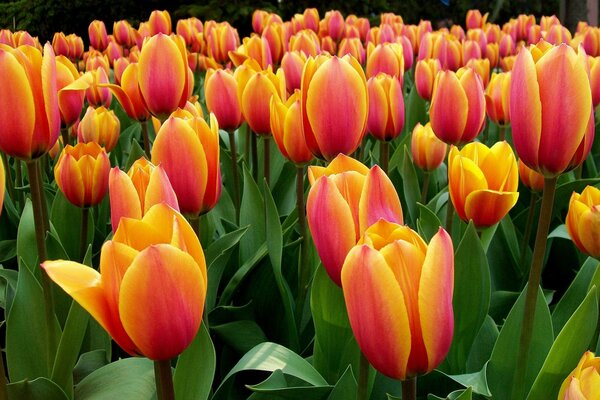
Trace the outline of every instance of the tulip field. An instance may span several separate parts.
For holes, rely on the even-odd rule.
[[[242,38],[230,23],[196,18],[173,20],[167,11],[155,11],[140,26],[121,19],[108,28],[102,20],[90,21],[87,38],[57,31],[50,43],[23,31],[0,29],[0,300],[4,318],[0,330],[0,400],[188,399],[193,400],[282,399],[293,400],[442,399],[547,400],[600,399],[600,144],[594,135],[600,121],[600,28],[581,21],[572,32],[554,16],[520,15],[499,24],[471,9],[460,23],[438,29],[427,19],[411,25],[393,12],[368,18],[310,8],[288,20],[262,9],[252,13],[252,34]]]

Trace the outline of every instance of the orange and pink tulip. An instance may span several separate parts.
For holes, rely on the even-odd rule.
[[[593,186],[587,186],[581,193],[573,192],[569,203],[569,208],[566,219],[566,224],[567,230],[571,238],[578,248],[584,253],[595,258],[600,258],[600,228],[600,189]]]
[[[419,123],[417,123],[412,132],[411,145],[411,152],[414,164],[425,171],[432,171],[439,167],[445,159],[447,151],[447,145],[436,136],[431,128],[430,122],[424,126]]]
[[[97,108],[88,107],[84,116],[77,127],[78,139],[82,143],[95,142],[106,149],[106,153],[112,151],[118,142],[120,131],[120,122],[113,110],[109,110],[101,106]]]
[[[367,131],[378,140],[385,141],[389,141],[394,139],[400,135],[404,126],[405,115],[402,85],[400,81],[397,77],[388,75],[380,72],[378,75],[370,78],[367,83],[369,106],[369,111],[367,125]]]
[[[434,84],[437,74],[441,69],[441,65],[438,59],[429,58],[429,59],[417,61],[415,69],[415,87],[420,97],[426,100],[431,100]]]
[[[99,51],[103,51],[108,45],[108,37],[105,25],[103,21],[98,20],[94,20],[89,24],[88,29],[88,33],[91,47]]]
[[[301,104],[298,90],[293,95],[289,97],[285,103],[278,96],[272,96],[270,103],[270,124],[272,133],[276,143],[283,156],[297,165],[304,165],[312,160],[313,155],[307,145],[304,136],[302,126]]]
[[[494,73],[488,86],[486,89],[485,100],[486,98],[486,108],[487,116],[498,125],[503,126],[507,125],[510,121],[509,107],[511,72],[506,72],[504,73]]]
[[[209,69],[206,74],[204,84],[204,88],[206,103],[209,112],[214,113],[221,129],[229,130],[236,129],[242,124],[243,120],[238,94],[238,84],[230,70],[219,70]]]
[[[600,357],[596,357],[593,352],[587,351],[583,355],[575,369],[569,375],[564,381],[559,391],[558,400],[588,400],[597,399],[600,395]]]

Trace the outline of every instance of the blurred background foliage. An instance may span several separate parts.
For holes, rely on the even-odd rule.
[[[338,8],[345,16],[351,13],[369,18],[373,24],[378,24],[381,12],[393,12],[403,17],[406,23],[418,23],[420,19],[428,19],[433,22],[434,28],[455,23],[463,24],[467,10],[474,8],[497,16],[494,22],[502,24],[510,18],[522,13],[531,13],[537,16],[559,14],[559,0],[449,0],[449,6],[438,0],[334,0],[326,3],[308,0],[291,1],[255,0],[209,0],[199,3],[193,3],[183,0],[147,0],[142,2],[129,0],[33,0],[5,1],[0,0],[0,28],[7,28],[15,30],[26,30],[33,35],[38,37],[42,43],[52,39],[53,32],[75,33],[87,40],[87,27],[93,19],[102,19],[106,24],[107,30],[112,31],[112,21],[127,19],[135,26],[141,21],[147,20],[153,9],[165,9],[170,12],[174,20],[194,16],[202,20],[228,21],[237,28],[241,38],[251,32],[251,16],[254,9],[259,8],[279,13],[285,20],[308,7],[317,7],[321,17],[329,10]]]

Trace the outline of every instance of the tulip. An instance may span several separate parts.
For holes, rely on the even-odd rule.
[[[591,56],[588,60],[590,64],[590,82],[592,94],[592,99],[593,107],[596,108],[600,103],[600,57],[591,58]]]
[[[582,357],[575,369],[568,376],[563,383],[559,391],[558,400],[588,400],[597,399],[600,394],[600,358],[595,356],[593,352],[587,351]]]
[[[272,24],[267,25],[263,31],[262,36],[267,43],[270,50],[271,57],[274,64],[280,64],[282,58],[285,50],[284,39],[285,41],[284,25],[271,23]]]
[[[336,51],[337,45],[335,41],[329,36],[324,36],[326,37],[321,38],[321,54],[334,55],[336,55]]]
[[[41,46],[37,37],[33,37],[26,31],[18,31],[13,34],[14,43],[14,47],[17,48],[24,45],[30,46],[41,50]]]
[[[458,215],[464,221],[472,220],[476,227],[488,227],[500,221],[516,203],[518,196],[518,169],[515,157],[509,144],[505,142],[498,142],[490,148],[479,142],[468,143],[462,150],[452,146],[448,158],[448,182],[450,197]]]
[[[134,43],[134,39],[132,31],[133,29],[127,20],[121,20],[113,22],[113,35],[115,39],[116,43],[126,48],[132,47]]]
[[[97,20],[93,20],[88,27],[88,33],[91,46],[95,49],[99,51],[103,51],[107,47],[108,43],[108,37],[105,25],[103,21]]]
[[[392,140],[400,135],[404,126],[404,104],[402,86],[400,80],[394,77],[381,73],[376,76],[369,79],[367,83],[369,104],[369,111],[367,125],[367,131],[373,135],[377,140],[386,141]]]
[[[114,65],[114,61],[119,58],[124,56],[123,55],[123,50],[122,46],[118,44],[114,41],[110,41],[106,49],[105,50],[105,54],[106,54],[109,61],[109,63],[111,67]]]
[[[52,46],[56,56],[60,56],[69,57],[69,45],[66,36],[63,32],[56,32],[53,37],[52,42]]]
[[[101,86],[109,83],[107,72],[103,68],[99,68],[90,73],[92,79],[90,84],[85,93],[88,104],[94,107],[98,107],[103,106],[109,108],[112,100],[112,93],[108,88]]]
[[[318,10],[315,8],[306,8],[303,13],[304,21],[304,29],[308,29],[316,32],[318,31],[320,19]]]
[[[489,118],[497,124],[501,126],[505,126],[510,122],[509,109],[510,86],[511,76],[510,71],[505,73],[494,73],[486,90],[485,98],[486,100],[486,111]]]
[[[303,52],[295,51],[289,51],[284,54],[281,63],[281,68],[283,69],[285,76],[286,88],[288,93],[293,93],[295,89],[300,89],[302,73],[307,57]]]
[[[224,22],[211,29],[205,29],[208,52],[208,55],[219,63],[224,63],[229,61],[229,52],[234,50],[239,46],[240,42],[237,30],[230,26],[228,22]]]
[[[448,144],[456,144],[470,142],[478,135],[482,128],[485,120],[485,99],[481,79],[470,67],[455,73],[448,71],[442,71],[438,73],[434,86],[430,110],[431,125],[436,136]]]
[[[83,107],[84,97],[83,92],[79,91],[61,90],[74,82],[79,77],[79,73],[71,61],[63,56],[56,56],[56,71],[58,95],[58,102],[61,119],[61,126],[64,128],[72,126],[79,118]]]
[[[55,55],[50,44],[45,44],[43,57],[40,51],[35,48],[27,46],[16,49],[11,49],[0,47],[0,73],[3,78],[3,82],[0,86],[0,149],[8,155],[28,160],[38,158],[50,150],[55,143],[60,133],[60,115],[58,101]]]
[[[309,167],[308,174],[311,187],[307,200],[307,218],[315,246],[325,269],[330,277],[337,285],[341,286],[341,270],[346,256],[368,227],[382,218],[392,222],[403,224],[403,217],[399,198],[389,177],[376,165],[370,171],[364,164],[340,153],[327,167]]]
[[[412,132],[411,145],[411,152],[414,164],[425,171],[433,171],[443,162],[447,151],[447,145],[436,137],[429,122],[424,127],[419,123],[417,123]]]
[[[566,222],[567,231],[575,244],[583,253],[595,258],[600,258],[600,242],[598,239],[600,236],[600,190],[592,186],[587,186],[581,194],[574,192],[570,199]]]
[[[471,29],[482,28],[486,23],[489,12],[484,14],[483,18],[480,11],[476,9],[472,9],[467,11],[466,20],[466,25],[467,29]]]
[[[381,220],[368,228],[358,244],[351,249],[344,263],[341,274],[342,288],[352,330],[362,352],[376,370],[389,377],[402,380],[430,372],[443,361],[450,347],[454,329],[452,301],[454,282],[454,260],[452,240],[446,231],[440,228],[427,245],[419,235],[408,227],[387,221]]]
[[[129,117],[139,121],[145,121],[150,118],[150,114],[140,90],[139,81],[140,68],[138,63],[132,63],[127,66],[122,74],[120,86],[111,84],[107,85],[111,90]]]
[[[325,13],[324,19],[320,23],[319,36],[323,37],[326,36],[330,36],[335,42],[339,42],[341,39],[344,31],[345,25],[345,21],[341,13],[337,10],[332,10]]]
[[[155,204],[164,203],[179,212],[179,207],[175,193],[165,172],[161,166],[155,166],[143,157],[134,162],[127,173],[121,171],[118,167],[114,167],[109,174],[109,189],[112,230],[116,232],[122,218],[142,219]]]
[[[84,51],[84,46],[82,38],[74,34],[69,34],[67,38],[69,46],[69,57],[71,61],[75,62],[79,60],[83,57]]]
[[[315,56],[321,52],[321,47],[319,38],[314,31],[308,30],[302,30],[291,37],[289,41],[289,51],[294,51],[303,52],[307,56]]]
[[[95,142],[106,149],[106,152],[110,152],[116,145],[118,141],[120,130],[120,122],[113,110],[109,110],[103,107],[95,108],[89,106],[77,129],[79,141],[84,143]]]
[[[0,44],[4,44],[10,47],[14,47],[14,41],[13,34],[10,30],[6,29],[0,29]]]
[[[150,32],[150,37],[161,33],[169,36],[172,32],[172,24],[170,15],[168,11],[164,10],[161,11],[157,10],[153,10],[148,20]]]
[[[262,69],[266,69],[269,66],[273,67],[273,61],[269,44],[266,39],[256,35],[244,38],[242,44],[234,51],[229,53],[229,56],[235,66],[241,65],[246,59],[251,58],[255,60],[260,65]]]
[[[69,201],[76,206],[86,208],[99,204],[104,197],[108,189],[108,181],[110,166],[110,162],[104,149],[94,142],[88,143],[80,143],[75,146],[67,145],[61,154],[54,168],[54,174],[57,185]]]
[[[152,151],[152,163],[163,167],[177,196],[181,212],[186,214],[195,215],[206,212],[213,208],[219,200],[221,191],[221,177],[219,161],[219,143],[218,124],[215,116],[211,113],[210,126],[200,117],[195,117],[189,112],[186,118],[169,117],[161,127],[157,134]]]
[[[483,88],[487,88],[489,82],[490,76],[490,63],[488,59],[470,59],[463,68],[470,68],[474,70],[479,76],[482,82]]]
[[[462,54],[463,63],[466,65],[467,62],[472,59],[482,59],[482,50],[478,42],[471,40],[466,40],[463,44],[462,49],[463,53]]]
[[[164,204],[157,204],[149,210],[142,220],[124,218],[112,239],[104,244],[101,251],[99,272],[92,268],[74,262],[61,260],[44,262],[42,266],[52,280],[91,314],[123,350],[132,355],[142,355],[154,360],[167,360],[181,353],[194,339],[201,323],[207,284],[206,264],[201,246],[192,228],[180,214]]]
[[[572,161],[582,144],[588,143],[593,136],[592,99],[583,50],[578,55],[569,47],[563,44],[548,51],[535,63],[528,49],[521,49],[512,72],[510,96],[510,113],[515,149],[519,156],[526,165],[548,177],[553,177],[572,167]],[[588,154],[584,152],[578,155],[578,161],[582,162]]]
[[[390,43],[388,44],[380,44],[375,47],[371,43],[367,49],[367,54],[366,77],[369,78],[373,77],[382,72],[398,78],[401,84],[403,83],[404,65],[404,55],[403,46],[398,43]]]
[[[110,71],[110,64],[107,56],[95,50],[91,50],[86,54],[87,58],[85,61],[85,71],[93,72],[100,68],[104,69],[107,76]]]
[[[544,187],[544,177],[539,173],[527,167],[519,158],[518,163],[518,170],[520,179],[523,184],[531,190],[537,192],[541,192]]]
[[[126,68],[131,62],[129,58],[123,57],[119,57],[121,58],[115,59],[113,65],[114,73],[114,77],[116,85],[120,85],[122,76]]]
[[[219,70],[209,69],[206,74],[204,85],[205,98],[208,111],[216,115],[220,128],[227,130],[233,130],[238,128],[243,121],[241,109],[237,93],[237,83],[231,70]]]
[[[356,150],[360,143],[366,130],[368,110],[366,79],[362,69],[356,60],[347,56],[343,58],[322,56],[316,59],[309,59],[304,69],[302,78],[301,91],[303,126],[307,144],[315,156],[330,160],[340,153],[349,154]],[[331,94],[335,94],[336,101],[331,101]]]
[[[515,45],[513,40],[511,36],[506,34],[501,37],[499,44],[499,54],[501,58],[514,55],[515,53]]]
[[[490,61],[489,62],[492,69],[497,67],[499,62],[499,48],[497,43],[488,43],[485,58]]]
[[[338,57],[342,57],[349,54],[358,60],[360,64],[364,64],[365,60],[365,50],[359,37],[354,38],[343,38],[340,43],[338,49],[337,53]]]
[[[177,20],[176,29],[177,34],[184,38],[187,47],[191,48],[196,40],[196,35],[203,32],[203,26],[200,20],[194,17],[190,18]]]
[[[418,61],[415,68],[415,87],[420,97],[426,100],[431,100],[434,84],[437,74],[441,69],[441,65],[438,59],[427,59]]]
[[[278,96],[272,96],[270,103],[270,125],[275,141],[283,156],[297,165],[302,165],[312,161],[313,155],[306,144],[302,128],[301,104],[298,90],[284,103]]]

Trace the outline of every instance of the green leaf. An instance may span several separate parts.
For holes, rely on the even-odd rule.
[[[267,247],[274,276],[284,309],[285,319],[285,331],[288,338],[287,345],[292,349],[298,351],[300,347],[299,342],[294,314],[294,302],[292,294],[288,285],[282,273],[282,267],[281,263],[282,259],[283,237],[282,229],[277,209],[269,188],[265,181],[263,181],[263,189],[265,201],[266,227]]]
[[[145,153],[143,149],[137,140],[131,140],[131,148],[124,167],[124,171],[128,171],[131,166],[136,161],[141,157],[145,157]],[[135,124],[130,128],[135,130],[139,129],[141,132],[141,125]],[[136,126],[140,128],[136,129]]]
[[[342,290],[332,282],[323,267],[318,267],[312,284],[310,304],[315,328],[315,338],[313,364],[318,371],[330,382],[336,382],[341,376],[350,363],[358,370],[358,361],[361,354],[353,335],[348,318]]]
[[[411,133],[413,130],[415,125],[419,122],[424,125],[428,122],[427,107],[426,101],[419,97],[418,93],[416,89],[416,84],[411,89],[408,95],[406,102],[406,117],[405,128],[407,133]]]
[[[305,400],[303,399],[326,400],[331,390],[331,386],[314,386],[300,385],[296,381],[288,382],[288,380],[282,371],[278,369],[273,372],[267,379],[260,383],[255,385],[248,385],[247,388],[255,392],[248,398],[252,400],[274,400],[278,399],[293,400]]]
[[[174,374],[174,388],[177,399],[186,400],[205,400],[209,398],[216,368],[216,357],[215,350],[206,326],[203,322],[194,340],[186,350],[179,356]]]
[[[153,362],[150,359],[133,357],[120,360],[107,365],[93,372],[83,379],[79,384],[75,386],[75,398],[79,400],[102,400],[125,399],[150,399],[154,396],[156,391]]]
[[[455,274],[453,303],[454,315],[454,334],[452,344],[446,359],[452,373],[465,373],[466,362],[468,358],[474,341],[488,313],[490,301],[491,283],[486,255],[473,223],[471,221],[455,253]]]
[[[225,305],[229,303],[234,293],[240,284],[253,269],[267,254],[267,245],[264,241],[249,258],[238,269],[225,287],[220,298],[219,305]]]
[[[17,288],[12,306],[8,314],[6,328],[6,353],[9,377],[12,382],[39,377],[49,377],[52,360],[50,360],[49,353],[53,354],[56,349],[48,350],[48,329],[45,318],[45,304],[42,289],[30,270],[23,260],[18,277]],[[55,325],[49,329],[55,329],[57,337],[61,334],[57,320]]]
[[[560,332],[565,324],[582,302],[588,292],[588,289],[594,282],[592,278],[594,277],[598,267],[598,261],[590,256],[584,263],[566,291],[552,312],[552,319],[555,336]],[[600,282],[595,282],[598,287],[600,287]]]
[[[12,259],[16,257],[17,241],[13,239],[8,240],[0,240],[0,262],[4,262]]]
[[[47,378],[41,377],[33,380],[25,380],[11,383],[7,385],[8,396],[10,399],[27,400],[68,400],[69,398],[58,385]]]
[[[492,318],[488,315],[480,329],[480,330],[472,345],[470,354],[467,360],[466,369],[468,371],[480,371],[490,358],[495,343],[498,337],[499,333],[498,327]]]
[[[514,379],[514,374],[517,361],[520,335],[523,318],[526,288],[525,288],[511,310],[503,326],[493,351],[488,367],[488,384],[495,400],[505,400],[513,399]],[[535,315],[532,332],[532,337],[526,369],[523,390],[530,387],[542,366],[545,358],[553,342],[552,324],[550,314],[542,292],[538,290]]]
[[[240,240],[240,260],[243,261],[247,260],[256,253],[256,251],[265,241],[266,236],[265,215],[265,209],[264,202],[257,185],[248,170],[244,167],[244,188],[241,202],[240,217],[240,226],[249,226],[247,234]]]
[[[80,245],[82,213],[82,209],[70,203],[59,190],[54,199],[50,213],[50,219],[55,229],[59,239],[70,260],[75,260],[80,261]],[[94,224],[93,219],[90,214],[88,217],[88,238],[91,242],[94,232]]]
[[[451,393],[445,398],[440,397],[433,395],[428,395],[428,400],[471,400],[472,398],[472,390],[469,386],[469,388],[462,390],[455,391]]]
[[[549,232],[548,239],[555,238],[560,238],[568,240],[571,240],[571,238],[567,231],[566,226],[565,224],[562,224],[558,226],[550,233]]]
[[[488,386],[486,375],[487,369],[487,364],[485,364],[481,371],[474,373],[455,375],[450,375],[440,371],[440,372],[456,382],[462,385],[467,388],[472,388],[472,391],[476,393],[487,397],[491,396]]]
[[[442,225],[440,220],[435,213],[431,210],[425,205],[418,203],[417,204],[420,211],[420,215],[417,221],[417,226],[419,233],[423,238],[428,243],[431,239],[437,232]]]
[[[33,210],[31,199],[27,199],[21,217],[17,233],[17,255],[34,274],[36,269],[38,257]]]
[[[327,399],[328,400],[356,400],[357,390],[357,383],[352,372],[351,366],[349,366],[344,373],[338,381]]]
[[[244,354],[260,343],[267,342],[268,340],[265,334],[259,325],[254,320],[240,320],[211,326],[211,331],[215,333],[220,340],[225,344],[241,354]]]
[[[405,205],[408,209],[408,213],[410,217],[410,221],[416,221],[417,215],[417,202],[420,201],[420,188],[415,169],[411,159],[409,151],[406,146],[404,149],[405,154],[401,172],[402,177],[403,193],[405,201]]]
[[[84,353],[80,356],[78,361],[73,370],[73,379],[75,384],[77,384],[87,376],[91,373],[100,368],[108,364],[106,352],[103,350],[95,350],[88,352]]]
[[[595,332],[598,318],[598,309],[597,290],[594,286],[560,332],[551,348],[539,374],[536,379],[527,399],[535,399],[556,398],[563,381],[575,367],[578,363],[582,355],[588,348]]]

